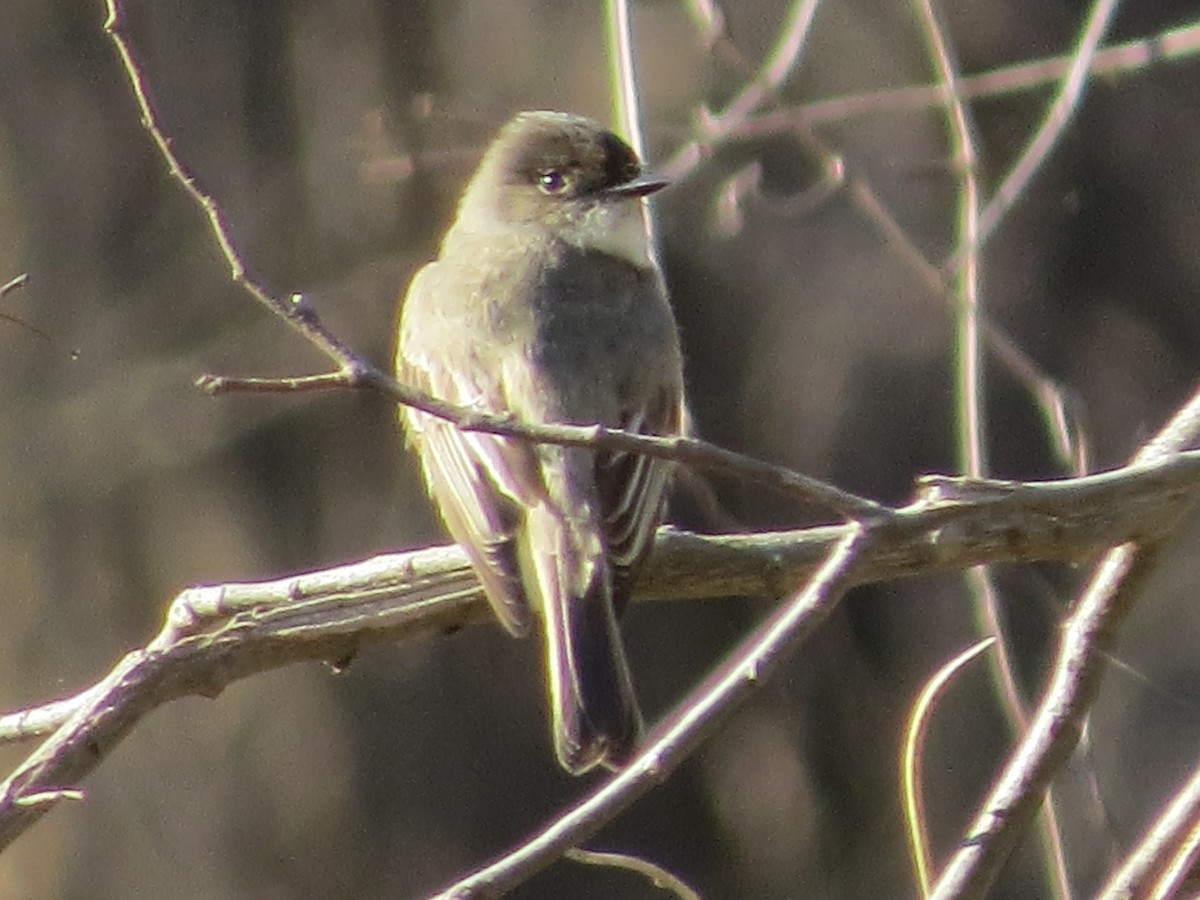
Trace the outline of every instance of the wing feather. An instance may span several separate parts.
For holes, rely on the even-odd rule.
[[[446,421],[407,407],[402,411],[410,441],[418,453],[426,484],[451,535],[470,556],[495,613],[509,631],[520,636],[529,631],[533,617],[520,575],[517,542],[521,505],[540,492],[536,458],[527,444],[482,433],[463,433]],[[423,317],[426,293],[440,288],[436,262],[423,268],[412,281],[405,304],[395,368],[402,382],[458,405],[495,410],[503,409],[500,385],[486,367],[472,363],[471,348],[454,343],[463,331],[448,323]],[[431,328],[446,331],[449,341],[412,340],[421,330]],[[422,349],[438,345],[438,356]]]
[[[626,452],[598,454],[596,465],[598,494],[609,557],[613,566],[614,600],[618,614],[627,602],[632,573],[650,550],[655,532],[662,518],[672,467],[671,461]],[[679,433],[683,419],[682,392],[672,387],[659,390],[645,408],[629,414],[622,426],[626,430],[649,435],[674,435]]]

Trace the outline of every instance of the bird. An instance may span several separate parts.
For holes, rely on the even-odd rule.
[[[679,331],[646,230],[643,198],[666,186],[619,136],[590,118],[553,111],[519,112],[494,136],[463,193],[436,257],[413,276],[401,307],[395,365],[399,382],[475,411],[514,417],[519,422],[600,425],[645,435],[672,436],[683,433],[687,419]],[[627,765],[641,736],[642,722],[618,622],[664,514],[673,463],[624,450],[542,444],[510,436],[461,430],[450,422],[411,407],[401,407],[401,417],[428,490],[451,536],[465,551],[498,621],[515,637],[541,630],[553,745],[560,765],[572,774]]]

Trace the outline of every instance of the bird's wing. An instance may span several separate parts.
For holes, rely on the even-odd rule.
[[[517,556],[517,532],[521,505],[542,492],[535,454],[527,443],[478,432],[464,433],[446,421],[407,407],[403,412],[411,442],[417,450],[428,487],[452,536],[469,555],[496,615],[512,634],[527,634],[533,617],[522,585]],[[496,374],[480,363],[467,336],[432,312],[440,307],[426,293],[447,287],[440,284],[435,263],[419,271],[409,288],[397,352],[396,371],[401,381],[437,397],[459,405],[488,410],[503,410],[502,386]]]
[[[622,451],[599,454],[596,461],[596,477],[606,542],[613,569],[614,601],[619,615],[628,599],[632,573],[651,548],[656,528],[661,522],[672,469],[670,461]],[[630,411],[621,425],[624,430],[648,435],[671,436],[681,434],[684,421],[684,403],[681,389],[675,385],[660,387],[642,408]]]

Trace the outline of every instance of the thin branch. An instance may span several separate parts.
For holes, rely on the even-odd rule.
[[[1196,830],[1200,827],[1200,766],[1193,771],[1186,785],[1181,789],[1153,823],[1148,827],[1142,840],[1129,852],[1123,865],[1114,873],[1101,891],[1097,893],[1097,900],[1120,900],[1124,898],[1148,896],[1155,882],[1173,881],[1168,862],[1190,843],[1194,843]]]
[[[719,472],[775,490],[832,510],[847,518],[870,518],[887,512],[881,504],[789,469],[691,437],[644,435],[598,425],[526,424],[506,415],[497,415],[451,404],[405,386],[373,366],[356,370],[356,375],[348,376],[345,372],[277,379],[230,379],[208,374],[196,381],[202,389],[217,393],[233,385],[262,392],[291,392],[353,388],[371,388],[395,400],[451,422],[461,429],[515,437],[539,443],[641,453],[646,456],[667,459],[695,468]]]
[[[13,291],[26,286],[28,282],[28,273],[22,273],[0,286],[0,299]]]
[[[1064,76],[1057,95],[1037,132],[980,214],[977,241],[980,246],[986,242],[1039,170],[1059,140],[1077,110],[1086,86],[1092,61],[1117,9],[1119,0],[1097,0],[1082,33],[1070,67]],[[961,248],[945,263],[948,270],[958,270],[966,263],[966,248]]]
[[[607,44],[611,67],[612,96],[617,120],[637,155],[643,161],[648,159],[648,150],[642,120],[634,51],[634,43],[629,0],[605,0],[604,6],[607,25]],[[654,265],[661,270],[661,264],[657,225],[653,210],[653,200],[641,205],[642,221]]]
[[[735,139],[773,133],[802,124],[808,126],[849,121],[858,117],[883,113],[892,114],[936,108],[944,104],[944,88],[938,84],[905,87],[830,98],[771,111],[748,119],[737,132],[727,136]],[[1093,76],[1142,71],[1153,65],[1192,57],[1200,53],[1200,26],[1199,22],[1162,33],[1097,50],[1092,58],[1089,73]],[[959,83],[960,96],[965,100],[987,99],[1040,89],[1063,79],[1079,58],[1073,53],[999,68],[980,74],[963,76]]]
[[[352,358],[349,351],[303,304],[298,296],[293,296],[288,303],[278,299],[248,276],[244,262],[233,241],[224,213],[214,199],[200,188],[193,177],[176,154],[153,109],[141,71],[123,32],[123,9],[119,0],[105,0],[107,15],[104,28],[116,49],[139,111],[142,123],[168,167],[170,176],[179,183],[204,214],[222,255],[229,267],[231,280],[244,289],[261,304],[282,319],[330,358],[344,365]]]
[[[1002,329],[983,311],[976,309],[976,321],[989,349],[1012,375],[1023,385],[1037,403],[1059,455],[1063,460],[1076,461],[1085,457],[1084,443],[1074,429],[1076,417],[1068,412],[1074,406],[1070,392],[1045,374],[1037,363]],[[956,306],[956,295],[940,269],[929,261],[867,183],[861,177],[853,176],[847,180],[850,197],[867,218],[878,228],[891,248],[918,276],[935,296],[942,298],[953,310]],[[1076,464],[1069,469],[1077,474],[1087,469]]]
[[[196,378],[194,386],[211,395],[230,393],[304,393],[331,390],[344,390],[364,386],[354,384],[344,371],[301,376],[265,377],[245,377],[225,376],[206,373]],[[388,377],[381,372],[380,377]]]
[[[1106,656],[1112,652],[1121,624],[1133,607],[1158,558],[1156,541],[1150,536],[1109,551],[1082,592],[1063,631],[1054,668],[1044,696],[1022,740],[980,806],[966,840],[942,873],[933,896],[937,900],[982,898],[1035,815],[1052,780],[1080,741],[1087,713],[1098,694],[1106,666]],[[1200,392],[1196,393],[1162,430],[1135,455],[1132,465],[1150,465],[1165,459],[1196,438],[1200,430]],[[1176,522],[1193,504],[1182,502],[1172,514]]]
[[[1182,896],[1185,889],[1194,900],[1196,893],[1196,879],[1195,868],[1200,852],[1200,823],[1193,822],[1191,828],[1184,834],[1174,855],[1167,860],[1167,865],[1161,876],[1154,884],[1146,900],[1173,900]]]
[[[718,113],[701,109],[697,118],[702,137],[677,150],[663,168],[668,177],[679,178],[692,170],[704,156],[705,148],[742,128],[748,117],[768,99],[773,99],[783,81],[796,65],[803,50],[819,4],[819,0],[794,0],[774,46],[749,84]]]
[[[988,471],[984,368],[981,335],[983,302],[979,284],[981,244],[980,200],[978,173],[977,129],[963,98],[958,63],[945,27],[931,0],[917,0],[920,22],[944,88],[948,116],[953,168],[960,180],[957,246],[962,262],[955,275],[956,367],[958,462],[969,476],[984,477]],[[1014,670],[1012,655],[1000,612],[1000,596],[990,569],[976,566],[966,572],[966,581],[975,599],[974,608],[979,632],[996,640],[996,651],[991,657],[993,678],[1006,716],[1015,734],[1025,725],[1026,712]],[[1050,874],[1050,890],[1057,899],[1070,897],[1058,818],[1053,804],[1047,804],[1042,837]],[[921,883],[923,891],[928,893],[928,882]]]
[[[641,120],[641,107],[637,87],[639,83],[637,78],[629,0],[605,0],[605,17],[607,25],[607,44],[611,68],[611,83],[615,118],[629,140],[630,145],[641,159],[647,159],[647,146]]]
[[[580,803],[511,852],[436,895],[440,899],[499,896],[558,859],[565,852],[593,835],[626,807],[664,781],[727,713],[745,700],[827,617],[851,585],[854,570],[872,544],[862,525],[850,525],[805,586],[730,654],[729,661],[679,703],[665,721],[646,737],[644,748],[624,769],[615,774]]]
[[[959,461],[967,475],[978,478],[986,475],[986,441],[978,314],[981,304],[979,285],[980,246],[978,160],[974,125],[961,94],[958,64],[943,25],[931,0],[915,0],[923,31],[942,83],[949,124],[953,169],[960,181],[957,246],[963,262],[957,273],[955,286],[958,360],[957,394],[958,398]]]
[[[641,453],[648,456],[672,460],[699,469],[707,469],[761,485],[832,510],[847,518],[867,518],[885,513],[882,505],[789,469],[691,437],[645,435],[597,425],[580,425],[524,423],[506,415],[497,415],[443,401],[399,383],[384,372],[356,359],[354,368],[332,373],[284,378],[232,378],[208,374],[198,377],[196,385],[210,394],[236,390],[270,393],[282,393],[371,388],[397,401],[451,422],[464,431],[476,431],[520,438],[539,443]]]

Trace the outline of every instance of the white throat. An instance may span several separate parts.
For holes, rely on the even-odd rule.
[[[630,199],[597,203],[580,216],[564,223],[558,233],[561,238],[582,250],[603,252],[641,267],[651,266],[650,246],[644,206],[640,199]]]

